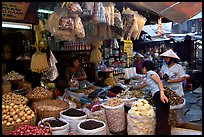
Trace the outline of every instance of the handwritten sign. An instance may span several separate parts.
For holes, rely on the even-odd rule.
[[[2,19],[6,19],[19,20],[24,20],[24,18],[28,9],[28,8],[30,4],[30,2],[2,2]]]
[[[133,48],[133,44],[131,40],[124,40],[124,52],[126,52],[127,56],[128,57],[132,57],[133,55],[132,54]]]

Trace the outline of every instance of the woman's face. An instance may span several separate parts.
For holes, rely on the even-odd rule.
[[[170,57],[164,57],[164,60],[168,65],[171,59]]]
[[[74,63],[74,67],[78,68],[80,63],[79,64],[79,60],[78,59],[73,62]]]
[[[143,67],[142,72],[144,74],[148,73],[147,72],[145,67]]]

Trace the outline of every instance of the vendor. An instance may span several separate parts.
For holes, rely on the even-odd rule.
[[[84,70],[80,65],[79,59],[77,57],[73,57],[70,59],[70,63],[66,69],[66,77],[67,81],[70,81],[72,79],[79,81],[84,80],[88,77],[87,76]]]
[[[179,61],[180,59],[172,49],[170,49],[160,55],[164,60],[163,64],[159,73],[160,75],[160,77],[166,77],[163,82],[164,86],[170,87],[169,88],[177,93],[177,95],[182,96],[184,96],[183,86],[182,85],[184,81],[188,78],[190,77],[188,76],[186,76],[185,73],[184,69],[181,65],[177,63],[178,59]]]
[[[135,59],[134,63],[133,61],[133,66],[136,67],[136,73],[139,74],[143,74],[142,71],[142,67],[144,59],[144,56],[139,53],[136,53],[134,57]]]

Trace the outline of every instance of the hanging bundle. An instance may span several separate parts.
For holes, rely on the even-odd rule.
[[[90,57],[90,61],[96,63],[103,61],[102,60],[102,55],[99,49],[100,47],[103,43],[103,41],[99,41],[97,42],[93,42],[94,49],[92,51]]]
[[[43,53],[38,50],[36,50],[38,51],[34,53],[31,59],[31,70],[32,72],[41,73],[48,70],[49,68],[49,66],[47,60],[46,54]]]

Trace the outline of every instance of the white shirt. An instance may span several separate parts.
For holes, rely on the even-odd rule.
[[[147,72],[147,76],[145,80],[146,83],[148,88],[151,92],[152,94],[152,98],[156,92],[159,91],[159,87],[157,83],[151,78],[151,75],[155,74],[156,75],[159,77],[159,76],[155,71],[151,71],[151,70]]]
[[[171,79],[173,80],[181,78],[185,76],[185,72],[183,67],[179,64],[175,63],[172,67],[168,68],[168,66],[165,62],[162,66],[160,71],[162,74],[163,76],[166,73],[170,78]],[[163,80],[163,85],[169,87],[169,88],[177,93],[177,95],[182,96],[184,95],[182,83],[184,82],[172,83],[168,83],[164,81]]]

